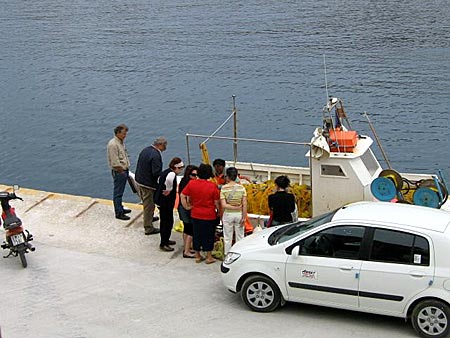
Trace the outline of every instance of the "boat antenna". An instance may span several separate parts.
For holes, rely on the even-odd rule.
[[[333,107],[332,104],[330,96],[329,98],[328,87],[327,72],[325,54],[323,54],[324,73],[325,79],[326,99],[326,103],[322,110],[323,128],[328,132],[330,128],[334,130],[334,126],[333,121],[331,114],[331,111]],[[328,117],[327,115],[328,112]]]
[[[326,102],[328,103],[329,98],[328,87],[327,78],[327,74],[326,63],[325,54],[323,54],[324,70],[325,81],[326,95]]]
[[[236,95],[232,95],[233,108],[232,110],[234,125],[234,138],[233,142],[234,158],[234,165],[236,165],[238,153],[237,131],[237,110],[235,101],[236,97]]]

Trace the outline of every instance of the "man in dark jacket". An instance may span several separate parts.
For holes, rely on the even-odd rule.
[[[158,137],[153,143],[153,145],[147,147],[142,150],[139,156],[136,169],[135,178],[136,182],[139,186],[140,194],[143,203],[144,229],[146,235],[156,234],[159,233],[159,229],[153,226],[153,218],[155,207],[154,196],[158,183],[157,181],[162,171],[163,166],[161,152],[165,151],[167,147],[167,140],[163,137]]]

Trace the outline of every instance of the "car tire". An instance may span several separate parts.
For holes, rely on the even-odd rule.
[[[260,275],[254,275],[247,278],[243,284],[241,292],[241,296],[246,305],[252,310],[258,312],[269,312],[273,311],[279,307],[281,302],[281,294],[277,285],[268,277]]]
[[[412,314],[412,325],[415,331],[421,336],[427,338],[437,338],[446,337],[450,331],[450,309],[448,305],[438,300],[426,300],[417,304],[414,308]]]

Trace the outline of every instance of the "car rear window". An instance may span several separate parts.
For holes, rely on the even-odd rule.
[[[370,256],[370,260],[377,261],[402,264],[422,265],[429,266],[429,243],[424,237],[408,233],[397,231],[382,229],[375,229],[374,234],[372,248]]]

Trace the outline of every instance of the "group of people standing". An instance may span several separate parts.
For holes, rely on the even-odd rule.
[[[216,261],[212,255],[216,232],[216,227],[222,220],[225,255],[234,243],[244,238],[244,227],[247,217],[247,196],[245,187],[240,182],[240,177],[236,168],[232,167],[225,169],[225,161],[217,158],[213,163],[214,169],[210,164],[191,165],[185,166],[181,158],[177,157],[172,158],[167,169],[163,170],[162,154],[167,148],[167,138],[159,137],[154,140],[153,144],[143,149],[139,155],[134,177],[143,206],[144,232],[147,236],[160,233],[160,250],[168,252],[175,251],[172,246],[176,244],[170,237],[174,222],[173,212],[178,192],[180,199],[178,209],[179,215],[184,224],[183,241],[184,246],[183,257],[194,258],[197,263],[205,261],[208,265]],[[122,198],[129,175],[130,162],[124,141],[127,135],[128,127],[122,123],[113,130],[115,135],[109,142],[107,148],[108,161],[114,182],[113,199],[115,218],[122,220],[131,220],[127,214],[132,211],[123,207]],[[272,225],[287,223],[287,214],[295,210],[295,197],[285,192],[290,180],[285,176],[281,176],[276,179],[277,193],[269,197]],[[160,216],[160,229],[153,226],[155,205],[159,206]],[[184,174],[178,186],[177,178],[184,170]],[[206,257],[201,256],[201,251],[206,252]]]
[[[151,235],[160,233],[161,238],[160,245],[161,250],[168,251],[173,251],[173,248],[169,246],[176,243],[170,240],[171,227],[167,229],[171,218],[173,223],[173,217],[167,211],[170,207],[172,212],[175,203],[176,191],[176,175],[180,174],[184,168],[181,158],[174,158],[170,163],[168,169],[163,172],[163,165],[161,153],[167,149],[167,139],[163,137],[159,137],[154,140],[153,144],[144,148],[139,155],[134,179],[138,188],[137,192],[142,200],[143,208],[144,230],[145,235]],[[108,142],[107,149],[107,156],[113,179],[114,186],[113,193],[113,203],[116,218],[122,220],[131,220],[127,214],[132,211],[123,207],[122,199],[126,184],[129,179],[130,160],[124,142],[128,132],[128,128],[125,124],[121,124],[114,129],[114,137]],[[155,198],[160,204],[160,228],[157,228],[152,224],[159,219],[154,217],[155,205]]]

